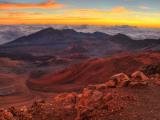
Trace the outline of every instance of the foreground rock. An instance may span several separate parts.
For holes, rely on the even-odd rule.
[[[82,96],[78,102],[76,107],[77,111],[77,116],[75,120],[83,120],[94,119],[98,118],[100,114],[98,114],[99,112],[104,110],[107,111],[108,111],[108,107],[107,103],[111,100],[112,100],[112,95],[110,93],[106,93],[106,94],[96,90],[95,91],[87,89],[84,89],[82,95]]]
[[[131,74],[131,77],[130,77],[124,73],[120,73],[115,75],[110,78],[112,79],[106,82],[106,87],[110,88],[123,87],[138,87],[143,86],[143,87],[148,85],[148,81],[149,79],[144,73],[140,71],[137,71]]]
[[[0,120],[90,120],[94,119],[101,120],[106,119],[110,114],[114,114],[118,111],[122,110],[124,105],[123,104],[124,100],[120,105],[119,102],[122,98],[121,97],[123,96],[118,95],[118,96],[113,93],[111,93],[106,91],[92,90],[87,88],[83,88],[85,89],[80,93],[69,93],[58,95],[49,103],[48,103],[44,101],[35,102],[31,107],[23,107],[19,109],[12,107],[7,110],[1,110],[0,113]]]

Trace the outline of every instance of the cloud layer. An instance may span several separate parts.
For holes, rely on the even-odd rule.
[[[36,8],[40,9],[55,8],[60,8],[64,6],[65,5],[61,4],[51,1],[53,0],[48,0],[48,1],[41,3],[8,3],[10,2],[4,3],[0,3],[0,9],[8,9],[6,10],[11,9],[23,9]]]
[[[104,26],[91,26],[85,25],[75,26],[57,25],[11,25],[13,26],[7,25],[0,25],[0,44],[2,44],[13,40],[19,37],[33,33],[45,28],[50,27],[52,27],[58,29],[73,29],[80,32],[94,32],[98,31],[113,35],[120,33],[125,34],[135,39],[145,39],[149,38],[156,39],[160,38],[160,29],[147,29],[135,27],[125,26],[114,26],[110,27]]]

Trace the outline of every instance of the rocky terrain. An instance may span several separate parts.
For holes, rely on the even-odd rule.
[[[0,109],[0,119],[3,120],[117,120],[115,119],[122,120],[159,120],[160,116],[160,104],[159,106],[160,95],[158,91],[160,90],[160,69],[159,64],[151,64],[146,66],[140,71],[136,71],[130,74],[120,73],[114,75],[109,78],[105,83],[99,84],[89,85],[80,92],[78,93],[74,92],[68,93],[62,93],[54,96],[50,101],[46,101],[40,100],[35,102],[29,107],[24,106],[19,108],[11,107],[7,109]]]

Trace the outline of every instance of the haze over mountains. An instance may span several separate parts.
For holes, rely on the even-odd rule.
[[[98,31],[113,35],[117,34],[118,33],[126,34],[134,39],[145,39],[147,38],[154,39],[152,38],[156,39],[160,38],[160,29],[156,29],[142,28],[127,26],[114,26],[110,27],[106,26],[93,26],[83,25],[79,26],[55,25],[0,25],[0,44],[2,44],[16,39],[25,35],[29,35],[30,34],[46,28],[51,27],[58,29],[73,29],[79,32],[94,32]]]
[[[126,35],[122,34],[110,35],[100,32],[88,33],[76,32],[75,30],[71,29],[67,29],[59,30],[51,28],[47,28],[29,35],[21,37],[15,40],[0,46],[2,47],[0,48],[1,52],[1,55],[5,54],[9,54],[8,57],[11,54],[22,55],[27,54],[35,56],[57,56],[61,57],[73,55],[80,55],[90,57],[105,56],[120,52],[131,52],[151,50],[159,50],[160,40],[158,39],[150,39],[138,40],[134,40]]]

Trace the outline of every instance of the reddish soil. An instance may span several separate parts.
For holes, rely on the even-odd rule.
[[[30,90],[26,85],[26,81],[30,75],[30,72],[35,69],[37,70],[37,67],[32,66],[33,64],[23,61],[17,60],[13,60],[9,58],[4,57],[0,57],[0,109],[1,107],[6,108],[11,106],[15,106],[17,107],[25,105],[30,105],[35,101],[38,99],[45,99],[45,100],[50,98],[50,96],[54,96],[54,94],[46,93],[35,91]],[[49,68],[50,67],[46,68],[49,69]]]
[[[0,76],[0,108],[7,108],[13,106],[18,107],[22,107],[20,106],[26,105],[26,106],[30,105],[35,101],[41,99],[47,100],[56,95],[54,94],[33,91],[29,89],[28,88],[26,85],[26,81],[28,78],[28,74],[24,75],[20,75],[8,73],[7,74],[1,73]]]

